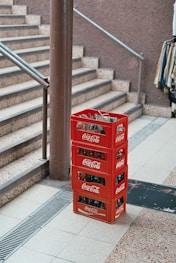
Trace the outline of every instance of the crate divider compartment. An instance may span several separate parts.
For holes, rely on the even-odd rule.
[[[88,143],[94,145],[100,146],[102,147],[113,148],[117,146],[122,143],[126,142],[128,140],[127,135],[128,137],[128,116],[123,114],[119,114],[95,110],[91,109],[87,109],[71,115],[71,140],[83,143]],[[103,115],[105,117],[103,120]]]

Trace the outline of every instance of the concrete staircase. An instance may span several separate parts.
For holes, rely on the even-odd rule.
[[[47,160],[42,160],[42,152],[41,148],[42,136],[42,87],[6,58],[0,54],[0,146],[0,207],[40,180],[48,174],[49,164],[49,155]],[[110,69],[103,69],[99,68],[99,58],[84,57],[84,47],[78,46],[73,47],[72,72],[72,112],[76,112],[86,108],[93,108],[120,113],[128,114],[130,122],[142,114],[142,109],[141,105],[135,105],[136,98],[136,94],[130,92],[130,81],[125,81],[114,79],[114,71]],[[49,33],[43,33],[39,16],[27,15],[27,6],[16,6],[9,0],[4,1],[0,0],[0,41],[21,57],[45,76],[49,76]]]

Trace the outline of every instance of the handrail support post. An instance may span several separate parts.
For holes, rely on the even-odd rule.
[[[137,105],[140,104],[140,100],[141,90],[142,76],[143,61],[144,60],[139,59],[139,71],[138,75],[139,73],[138,78],[138,82],[137,95],[137,99],[136,103]],[[141,55],[142,56],[143,56],[142,52]]]
[[[42,111],[43,115],[42,130],[43,130],[42,137],[42,159],[47,159],[47,105],[48,91],[44,86],[43,88],[43,113]]]

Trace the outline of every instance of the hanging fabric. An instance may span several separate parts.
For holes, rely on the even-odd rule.
[[[173,6],[174,8],[173,20],[172,27],[172,34],[173,38],[164,42],[162,46],[162,47],[157,65],[156,72],[154,80],[154,84],[156,88],[159,88],[168,93],[168,97],[170,101],[170,105],[172,109],[171,114],[172,117],[176,117],[176,0]]]
[[[176,76],[176,43],[171,42],[171,40],[168,40],[163,43],[157,66],[154,82],[155,87],[163,89],[163,90],[168,92],[168,91],[172,86],[173,80],[173,76]]]
[[[172,117],[176,117],[176,42],[176,38],[171,39],[173,40],[168,40],[163,43],[157,66],[154,82],[155,87],[158,88],[162,89],[165,93],[168,93],[168,98],[170,101],[170,105],[172,108],[172,112],[171,110]]]

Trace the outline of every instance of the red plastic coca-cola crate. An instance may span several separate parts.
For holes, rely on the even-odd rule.
[[[81,167],[73,166],[72,167],[72,189],[77,192],[82,192],[83,195],[90,194],[93,196],[91,197],[105,199],[109,201],[118,197],[120,193],[128,187],[128,165],[123,168],[119,170],[119,172],[114,175],[107,174],[90,170],[91,169],[85,169]]]
[[[120,216],[126,212],[126,198],[127,192],[125,189],[124,191],[120,193],[118,197],[115,199],[111,200],[111,202],[107,202],[106,200],[98,199],[94,199],[91,195],[87,195],[85,196],[81,194],[83,193],[75,192],[73,194],[73,210],[74,212],[88,217],[109,223],[114,223]]]
[[[110,174],[115,174],[119,171],[118,170],[126,166],[127,164],[127,158],[128,144],[127,142],[122,144],[114,149],[112,147],[111,149],[102,147],[97,147],[92,145],[73,142],[72,143],[72,163],[73,165],[78,166],[96,171],[97,171]]]
[[[113,148],[118,146],[118,145],[127,141],[128,131],[128,116],[123,114],[119,114],[91,109],[87,109],[71,115],[71,140],[95,145],[109,148]]]

